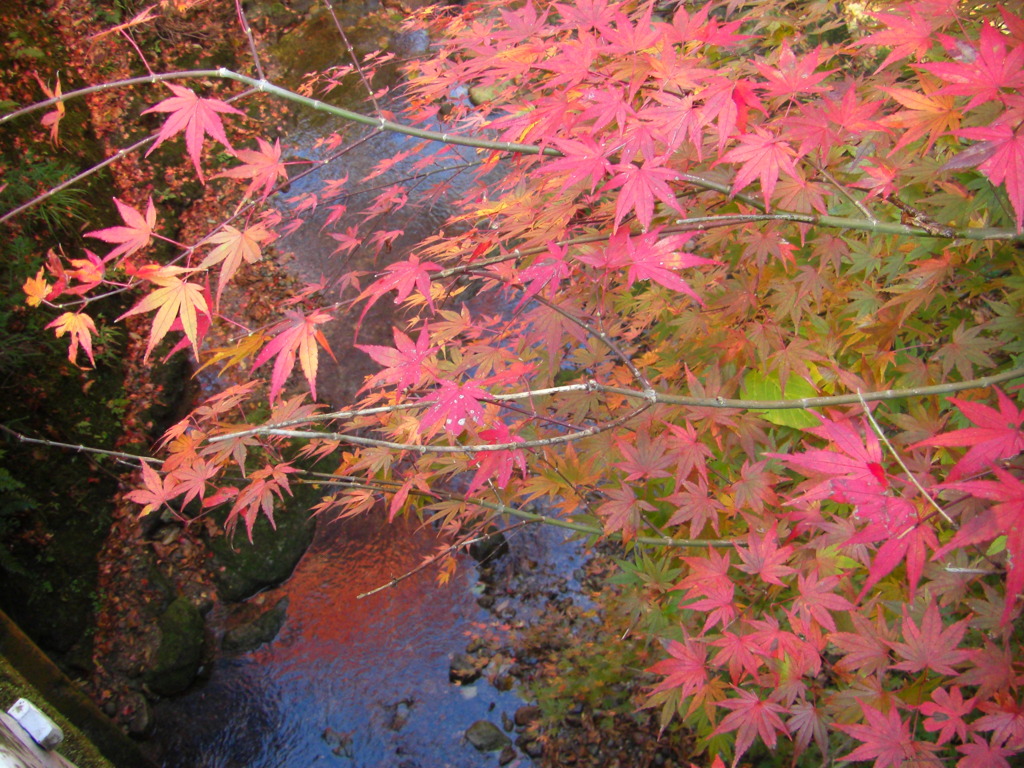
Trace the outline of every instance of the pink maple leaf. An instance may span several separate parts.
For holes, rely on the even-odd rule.
[[[474,384],[461,385],[451,380],[442,380],[437,390],[423,397],[420,402],[429,404],[420,421],[420,432],[424,435],[431,435],[439,425],[453,437],[457,437],[465,431],[471,421],[479,422],[485,413],[481,401],[487,399],[487,393]]]
[[[418,386],[425,375],[424,364],[438,348],[430,345],[430,338],[427,328],[422,329],[416,342],[397,328],[393,328],[395,348],[376,345],[356,345],[357,348],[366,353],[375,361],[385,367],[385,370],[373,375],[366,386],[379,383],[395,384],[400,391]]]
[[[910,447],[929,446],[961,446],[970,448],[948,474],[948,481],[954,481],[986,471],[1002,459],[1011,458],[1024,451],[1024,409],[1018,410],[1008,396],[996,387],[999,410],[980,403],[953,398],[949,398],[975,426],[937,435],[922,441]]]
[[[227,138],[218,113],[225,114],[245,115],[242,111],[218,99],[200,98],[189,88],[169,83],[165,83],[175,95],[145,110],[142,114],[157,112],[170,114],[158,133],[156,141],[146,154],[150,154],[165,141],[184,131],[187,151],[193,163],[200,181],[204,182],[200,164],[200,154],[205,135],[209,135],[230,150],[233,148]]]
[[[152,238],[152,232],[156,225],[156,210],[151,196],[144,215],[116,198],[112,198],[126,226],[116,226],[86,233],[86,236],[96,238],[108,243],[120,244],[105,257],[104,261],[110,260],[122,255],[129,256],[149,244]]]
[[[891,707],[887,713],[883,713],[871,706],[861,702],[861,706],[866,722],[865,724],[848,724],[836,723],[834,727],[845,732],[863,743],[839,760],[874,760],[874,768],[899,768],[907,761],[926,758],[927,754],[938,750],[937,745],[913,740],[907,723],[903,720],[895,707]]]
[[[794,163],[795,151],[782,136],[776,136],[756,125],[753,133],[742,134],[739,139],[740,145],[730,150],[717,161],[715,165],[728,162],[741,165],[732,184],[731,194],[735,195],[756,178],[760,180],[766,211],[770,209],[770,204],[780,173],[785,172],[787,176],[798,181],[802,178]]]

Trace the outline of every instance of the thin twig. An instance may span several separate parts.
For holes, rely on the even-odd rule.
[[[494,535],[503,534],[530,524],[530,521],[521,521],[498,531],[492,532],[450,545],[446,550],[442,550],[410,570],[382,585],[363,593],[357,594],[356,599],[364,599],[396,586],[403,581],[433,565],[445,557],[451,556],[455,552],[461,549],[467,548]]]
[[[240,24],[247,38],[258,79],[261,81],[265,80],[265,77],[253,33],[240,0],[235,0],[236,13]]]
[[[109,456],[135,462],[144,462],[154,464],[163,464],[162,460],[152,457],[97,448],[80,444],[73,444],[41,438],[33,438],[25,435],[0,423],[0,430],[22,443],[34,444],[74,451],[80,453]]]
[[[343,26],[338,18],[331,0],[324,0],[325,5],[332,19],[338,33],[342,40],[350,59],[366,90],[373,107],[374,112],[377,116],[381,116],[381,111],[374,94],[372,87],[367,78],[351,44],[344,30]]]
[[[939,514],[956,529],[956,524],[952,519],[920,483],[906,465],[899,454],[892,445],[871,412],[866,401],[858,390],[857,395],[863,410],[873,429],[907,476],[924,497]],[[897,537],[901,538],[907,534],[909,530]]]

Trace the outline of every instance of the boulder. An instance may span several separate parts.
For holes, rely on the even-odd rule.
[[[160,641],[151,664],[145,673],[145,681],[150,690],[158,694],[168,696],[183,692],[192,684],[198,672],[202,658],[205,636],[205,624],[199,609],[184,597],[177,597],[159,617]]]
[[[230,602],[242,601],[264,589],[280,584],[289,577],[312,541],[315,530],[315,521],[310,518],[303,507],[293,510],[280,510],[275,516],[276,530],[262,514],[253,526],[251,543],[241,529],[232,537],[225,536],[214,539],[209,543],[215,559],[214,571],[218,592],[223,600]]]

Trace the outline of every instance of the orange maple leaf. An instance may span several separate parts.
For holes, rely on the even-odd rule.
[[[44,268],[41,267],[34,278],[27,278],[22,288],[27,297],[25,302],[30,306],[38,306],[47,296],[50,290],[50,286],[46,281],[44,275]]]
[[[141,300],[136,306],[119,317],[118,320],[149,311],[158,310],[154,318],[149,341],[144,358],[147,359],[154,348],[170,330],[176,318],[180,318],[181,326],[192,347],[197,359],[199,338],[197,312],[209,315],[210,311],[201,286],[188,283],[180,279],[177,274],[189,271],[179,267],[163,267],[147,271],[146,278],[160,287]]]
[[[92,334],[98,332],[92,318],[83,313],[65,312],[45,327],[54,328],[57,338],[63,337],[66,333],[70,335],[70,344],[68,354],[68,358],[71,363],[77,366],[77,353],[80,344],[94,368],[95,366],[92,348]]]
[[[86,233],[86,236],[96,238],[108,243],[119,243],[117,247],[107,255],[105,261],[121,256],[129,256],[149,244],[152,238],[152,232],[156,224],[156,210],[151,196],[148,203],[145,215],[117,199],[113,198],[115,204],[126,226],[116,226]]]
[[[142,114],[156,112],[171,113],[158,133],[156,141],[146,154],[147,158],[160,144],[184,131],[187,151],[196,169],[200,182],[205,183],[200,166],[200,154],[205,135],[210,136],[232,151],[234,151],[226,135],[218,113],[244,115],[240,110],[218,99],[200,98],[189,88],[168,83],[164,83],[175,95],[145,110]]]
[[[227,225],[220,231],[209,237],[206,242],[217,245],[199,265],[198,269],[203,269],[221,263],[221,267],[215,304],[219,305],[223,289],[231,279],[242,262],[251,264],[259,261],[262,257],[260,243],[269,241],[273,236],[260,222],[243,230]]]

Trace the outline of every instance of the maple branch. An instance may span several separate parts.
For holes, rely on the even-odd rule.
[[[334,106],[276,85],[262,78],[253,78],[225,68],[210,70],[191,70],[158,74],[125,79],[83,88],[29,105],[0,117],[0,124],[69,99],[116,88],[173,80],[210,78],[232,80],[249,86],[255,90],[357,123],[408,136],[454,145],[518,154],[564,157],[563,153],[553,147],[482,139],[415,127]],[[960,229],[911,226],[898,223],[813,214],[779,211],[770,215],[776,220],[826,227],[914,237],[940,237],[946,239],[993,240],[1024,242],[1024,234],[1008,228],[989,228],[971,227]],[[719,192],[763,210],[764,202],[742,195],[731,195],[731,185],[688,173],[679,173],[678,178],[701,188]]]
[[[866,402],[858,389],[857,395],[863,410],[874,431],[895,459],[904,472],[914,485],[937,512],[951,525],[956,528],[956,524],[952,519],[920,483],[906,465],[899,454],[892,445],[871,412]],[[915,527],[912,527],[896,538],[902,538]]]
[[[373,106],[374,111],[379,117],[381,113],[379,105],[375,97],[374,92],[364,72],[352,46],[344,30],[343,26],[338,18],[331,0],[324,0],[325,5],[337,31],[342,40],[348,54]]]
[[[50,188],[24,203],[0,216],[0,223],[4,223],[28,209],[86,178],[150,143],[156,139],[156,133],[118,151],[109,157],[72,177]]]
[[[215,436],[208,439],[209,444],[246,436],[257,435],[283,437],[291,439],[308,439],[325,440],[425,454],[430,453],[460,453],[469,454],[513,450],[519,450],[564,444],[597,435],[620,426],[639,415],[650,407],[650,403],[646,403],[624,415],[598,426],[583,428],[575,433],[519,442],[470,445],[431,445],[402,443],[335,432],[316,432],[285,429],[269,426],[258,427],[244,431]]]
[[[636,380],[651,398],[655,397],[656,393],[646,376],[641,372],[627,355],[619,349],[617,345],[606,332],[597,330],[584,321],[576,317],[570,313],[539,295],[535,295],[532,299],[545,306],[575,324],[607,346],[615,356],[622,360]]]
[[[514,517],[529,523],[538,523],[599,537],[607,535],[602,528],[532,512],[505,504],[475,499],[453,492],[444,492],[442,501],[460,501]],[[731,548],[735,546],[735,541],[718,539],[684,539],[668,537],[637,536],[630,540],[642,544],[679,548]],[[343,476],[326,475],[321,473],[304,472],[304,474],[316,476],[321,484],[386,492],[392,492],[365,482],[360,479]],[[409,496],[418,496],[438,500],[438,492],[428,492],[413,488],[409,491]]]
[[[238,19],[243,31],[246,36],[257,75],[260,80],[265,79],[265,77],[253,33],[244,9],[240,0],[235,0],[235,6]]]
[[[970,389],[982,389],[1004,382],[1024,377],[1024,367],[966,381],[910,388],[882,390],[863,393],[777,400],[755,400],[718,397],[690,397],[653,391],[653,403],[692,407],[749,410],[807,410],[815,408],[950,394]],[[337,441],[421,452],[469,452],[504,450],[561,443],[595,434],[605,429],[590,428],[574,435],[527,443],[491,444],[484,446],[429,446],[393,443],[335,433],[290,431],[289,427],[307,424],[356,419],[360,417],[421,408],[425,403],[417,402],[317,414],[210,437],[208,442],[219,442],[245,436],[268,435]],[[489,395],[487,399],[498,402],[530,399],[545,396],[578,392],[605,392],[652,403],[651,392],[599,384],[595,379],[584,382],[518,392]],[[631,418],[640,413],[639,409],[622,418]]]
[[[5,433],[21,443],[41,445],[75,451],[75,452],[109,456],[133,462],[145,462],[153,464],[162,464],[163,460],[152,457],[118,451],[114,451],[78,444],[67,443],[41,438],[32,438],[14,430],[3,424],[0,424],[0,431]]]

